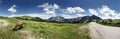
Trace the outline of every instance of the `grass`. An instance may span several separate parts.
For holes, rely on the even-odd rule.
[[[19,31],[13,32],[12,29],[13,27],[16,22],[21,21],[26,24],[22,25],[25,27],[21,30],[27,30],[32,31],[34,35],[36,38],[37,39],[37,38],[50,39],[90,39],[89,35],[87,34],[89,33],[87,29],[83,31],[79,31],[79,27],[83,27],[81,26],[85,24],[79,23],[60,23],[46,22],[42,22],[32,21],[26,20],[22,20],[11,18],[5,18],[2,20],[6,20],[10,23],[9,27],[5,28],[7,29],[1,30],[0,31],[0,39],[23,39],[22,35],[18,32]]]
[[[13,28],[12,24],[13,24],[12,21],[8,27],[0,27],[0,39],[17,39],[15,38],[19,39],[23,39],[22,35],[18,32],[15,32],[11,29]],[[9,19],[5,21],[11,22],[9,20]],[[3,18],[2,20],[4,20]],[[13,22],[15,22],[14,20]]]
[[[110,21],[106,20],[106,22],[97,22],[104,25],[106,25],[116,27],[120,27],[120,20],[114,20]]]

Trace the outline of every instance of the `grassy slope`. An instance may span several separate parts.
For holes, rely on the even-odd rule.
[[[2,31],[0,33],[0,38],[5,39],[11,39],[9,38],[13,39],[17,39],[15,38],[19,39],[23,38],[21,34],[17,31],[18,32],[14,32],[11,30],[13,26],[16,22],[21,21],[25,23],[24,26],[25,27],[21,30],[27,30],[32,31],[36,38],[50,39],[90,39],[87,34],[88,32],[87,28],[84,32],[78,33],[81,32],[77,29],[83,25],[84,24],[77,23],[71,24],[73,23],[57,23],[43,22],[30,21],[26,20],[20,20],[12,18],[5,18],[3,19],[9,21],[10,24],[8,28],[4,29],[6,30],[5,33]],[[8,36],[8,38],[4,38],[7,36]],[[4,35],[5,34],[7,35]]]
[[[120,20],[113,20],[112,23],[120,23]]]
[[[120,27],[120,20],[113,20],[112,23],[111,21],[109,25],[117,27]]]
[[[106,24],[101,22],[100,24],[111,26],[116,27],[120,27],[120,20],[113,20],[110,22],[106,22]]]
[[[9,22],[10,23],[8,27],[0,27],[0,39],[17,39],[15,38],[20,39],[22,39],[23,38],[19,32],[13,32],[12,27],[13,29],[13,24],[18,21],[16,20],[12,19],[14,20],[5,18],[0,18],[0,20],[5,20]]]

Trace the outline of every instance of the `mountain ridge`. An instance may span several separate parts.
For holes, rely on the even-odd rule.
[[[90,16],[86,16],[80,17],[75,18],[67,19],[61,16],[52,17],[47,20],[59,22],[73,22],[74,23],[85,22],[85,21],[90,22],[96,20],[96,21],[101,20],[103,20],[99,17],[94,15]]]
[[[52,17],[48,19],[46,19],[46,20],[39,17],[24,16],[15,17],[11,17],[14,18],[23,20],[27,20],[40,21],[53,22],[62,22],[75,23],[80,23],[81,21],[81,23],[85,22],[89,22],[103,20],[101,18],[95,15],[91,15],[93,16],[87,16],[79,17],[68,19],[61,16]]]

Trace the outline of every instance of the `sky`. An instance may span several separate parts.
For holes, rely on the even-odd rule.
[[[60,16],[64,17],[65,18],[69,18],[67,19],[72,18],[73,18],[85,16],[90,15],[88,16],[95,15],[102,18],[103,19],[120,19],[120,7],[119,3],[120,5],[120,0],[0,0],[0,16],[6,16],[10,17],[19,16],[27,16],[25,15],[35,17],[39,17],[43,19],[47,19],[51,17]]]

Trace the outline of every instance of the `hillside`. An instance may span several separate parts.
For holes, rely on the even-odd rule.
[[[59,23],[51,22],[47,22],[41,21],[43,22],[39,21],[25,20],[24,20],[13,18],[8,18],[0,17],[0,20],[3,20],[7,22],[9,24],[5,26],[7,27],[3,27],[4,22],[0,22],[1,25],[0,26],[1,27],[0,30],[0,39],[90,39],[88,32],[88,29],[82,25],[84,25],[85,24],[77,23]],[[13,31],[14,26],[16,23],[17,22],[23,22],[24,24],[23,23],[23,28],[17,31]]]
[[[113,19],[115,20],[107,19],[103,19],[105,20],[100,20],[96,22],[104,25],[107,25],[116,27],[120,27],[120,19]]]

